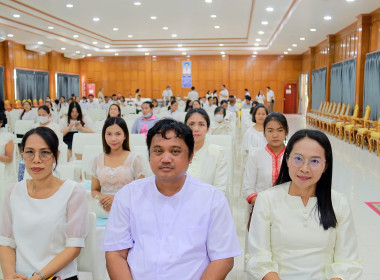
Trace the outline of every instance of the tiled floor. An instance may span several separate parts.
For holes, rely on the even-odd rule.
[[[334,137],[329,135],[333,150],[334,161],[333,172],[333,189],[346,195],[350,202],[355,223],[360,253],[364,266],[364,271],[363,280],[380,280],[380,217],[363,202],[380,201],[380,157],[376,157],[375,153],[369,154],[367,149],[362,150],[354,145],[346,143]],[[233,197],[231,200],[232,213],[234,218],[241,247],[243,252],[245,250],[246,218],[246,203],[240,196],[241,175],[242,169],[240,163],[241,154],[238,154],[235,172],[235,177]],[[227,279],[232,280],[244,280],[249,279],[247,275],[244,271],[244,255],[236,258],[234,268]],[[290,136],[299,129],[306,127],[305,117],[297,115],[288,115],[287,117],[290,128]]]

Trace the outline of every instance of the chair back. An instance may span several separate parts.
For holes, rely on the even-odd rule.
[[[342,104],[340,103],[338,104],[337,104],[336,108],[333,112],[334,115],[340,114],[340,112]]]
[[[132,151],[132,147],[137,146],[147,146],[146,142],[146,138],[144,134],[130,134],[129,137],[129,144]]]
[[[318,111],[321,111],[323,107],[323,102],[322,100],[318,109]]]
[[[0,201],[3,201],[3,199],[5,195],[5,190],[7,186],[4,185],[3,180],[0,180]],[[5,173],[5,164],[0,162],[0,178],[5,178],[6,174]],[[2,279],[1,268],[0,266],[0,279]]]
[[[103,152],[103,146],[101,145],[86,145],[84,148],[82,159],[82,180],[91,180],[91,161],[94,157],[95,156]]]
[[[344,115],[346,109],[346,105],[343,103],[341,107],[340,112],[337,114],[341,115]]]
[[[153,173],[150,166],[149,161],[149,155],[148,151],[147,146],[133,146],[132,145],[131,150],[133,153],[141,155],[146,161],[146,166],[144,166],[144,173],[145,177],[151,176]]]
[[[99,253],[97,249],[96,238],[96,215],[93,211],[88,213],[89,219],[89,231],[87,236],[85,240],[85,247],[81,249],[80,254],[77,259],[78,269],[79,272],[88,272],[92,273],[93,279],[96,279],[98,267],[98,255]]]
[[[15,134],[19,134],[23,135],[27,133],[28,131],[34,127],[34,120],[17,120],[14,128]]]
[[[349,116],[349,115],[351,108],[350,109],[350,104],[347,104],[346,110],[344,114],[345,116]]]
[[[330,114],[334,114],[335,113],[337,104],[336,104],[334,101],[333,106],[330,107],[330,111],[329,112]]]
[[[83,153],[85,146],[90,145],[88,144],[102,146],[102,138],[101,134],[95,133],[75,133],[73,137],[72,151],[73,155],[78,154],[83,154]]]
[[[369,105],[367,105],[365,111],[363,119],[366,120],[368,120],[369,119],[371,110]]]
[[[354,111],[352,117],[357,118],[358,116],[359,111],[359,107],[357,103],[354,108]]]

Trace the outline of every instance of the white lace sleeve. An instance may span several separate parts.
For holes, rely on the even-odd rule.
[[[91,176],[96,177],[94,178],[98,179],[97,171],[98,159],[99,161],[101,157],[100,155],[96,155],[94,156],[90,159],[90,163],[89,163],[91,167]]]
[[[147,166],[148,162],[147,163],[143,156],[139,154],[135,154],[132,165],[133,170],[133,174],[134,180],[138,179],[141,175],[145,175],[144,168],[144,166]]]
[[[65,230],[66,242],[66,247],[84,247],[85,243],[85,237],[87,236],[89,228],[88,215],[88,206],[85,188],[80,184],[76,184],[76,185],[69,199],[67,207],[67,222]]]
[[[1,207],[0,218],[0,244],[1,246],[5,246],[13,248],[16,248],[16,245],[13,234],[12,221],[12,215],[11,211],[10,200],[11,194],[14,188],[14,186],[12,186],[8,191],[4,199],[3,203]]]

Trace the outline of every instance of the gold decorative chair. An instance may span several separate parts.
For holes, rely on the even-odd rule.
[[[306,116],[306,118],[307,124],[311,125],[312,123],[312,119],[314,116],[315,115],[322,110],[323,106],[324,106],[324,102],[322,100],[321,102],[318,110],[312,109]]]
[[[362,128],[359,128],[356,135],[356,146],[362,145],[361,146],[361,148],[362,150],[365,144],[365,142],[366,138],[368,143],[372,132],[376,132],[377,128],[380,127],[380,113],[377,121],[373,121],[369,120],[365,121],[364,126],[366,127]]]
[[[335,124],[339,118],[344,116],[346,110],[346,106],[343,102],[343,104],[339,104],[337,108],[337,113],[334,115],[330,115],[324,122],[323,120],[322,127],[325,132],[332,134],[334,133]]]
[[[326,121],[327,116],[331,115],[336,113],[336,109],[337,105],[334,101],[330,107],[328,112],[323,112],[316,121],[316,126],[321,130],[323,130],[323,128],[322,124],[325,119]]]
[[[321,118],[322,114],[325,113],[329,112],[330,108],[331,110],[332,102],[331,104],[328,100],[327,102],[326,100],[325,105],[322,110],[323,111],[318,112],[317,114],[313,116],[312,120],[312,124],[314,127],[318,127],[319,123],[319,118]]]
[[[340,138],[338,139],[343,139],[344,133],[343,134],[344,129],[344,126],[349,123],[351,118],[353,117],[357,117],[359,112],[359,106],[356,104],[354,108],[354,110],[352,116],[349,116],[350,109],[350,105],[348,105],[346,109],[346,114],[338,119],[342,121],[340,121],[336,122],[335,127],[335,136],[338,137]]]
[[[370,116],[370,107],[368,104],[365,110],[364,117],[362,118],[355,117],[351,118],[351,120],[350,124],[345,125],[344,128],[344,141],[348,140],[347,139],[348,137],[349,145],[352,141],[354,143],[357,130],[360,128],[364,128],[365,121],[368,121]]]
[[[376,125],[376,131],[370,132],[369,141],[369,152],[375,151],[374,150],[376,147],[377,151],[377,156],[379,156],[380,152],[380,125]]]

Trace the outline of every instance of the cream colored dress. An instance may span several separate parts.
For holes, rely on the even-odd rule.
[[[9,187],[9,186],[17,181],[15,158],[14,157],[12,163],[8,163],[0,162],[0,163],[5,165],[4,172],[4,178],[0,178],[0,201],[2,201],[3,196],[5,193],[5,189]],[[11,133],[10,133],[3,127],[4,128],[0,128],[0,156],[4,156],[5,154],[5,146],[10,142],[15,140],[15,136]],[[16,149],[18,145],[14,145],[14,149]],[[12,154],[15,155],[15,153]]]

